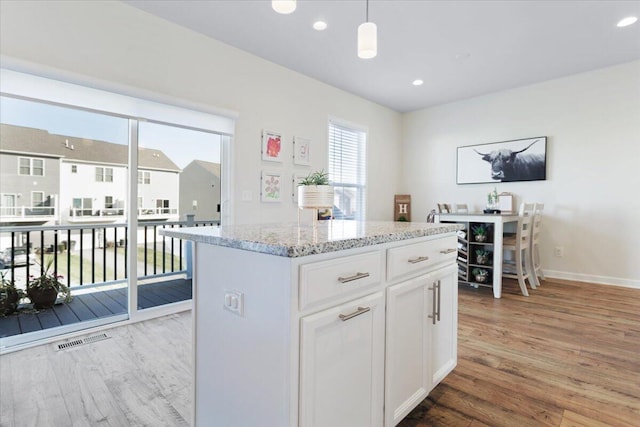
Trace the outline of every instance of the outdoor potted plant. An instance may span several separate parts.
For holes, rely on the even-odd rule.
[[[40,309],[51,308],[55,304],[59,294],[62,294],[64,303],[72,300],[70,289],[59,280],[63,276],[58,276],[50,271],[53,263],[53,258],[49,258],[46,266],[42,271],[40,276],[35,278],[30,277],[30,279],[27,283],[26,292],[35,309]]]
[[[487,228],[485,224],[479,224],[472,227],[473,235],[476,242],[485,242],[487,239]]]
[[[0,317],[3,317],[13,313],[17,310],[18,303],[24,296],[24,292],[20,289],[16,288],[13,280],[7,280],[4,273],[0,273]]]
[[[475,268],[471,271],[474,276],[476,282],[481,283],[486,283],[488,278],[488,270],[480,268]]]
[[[301,208],[333,208],[334,194],[333,187],[329,183],[328,173],[324,172],[324,169],[319,171],[313,172],[301,180],[298,187],[298,206]]]
[[[476,263],[481,265],[485,265],[488,264],[489,256],[489,251],[484,249],[478,249],[475,251],[476,257]]]

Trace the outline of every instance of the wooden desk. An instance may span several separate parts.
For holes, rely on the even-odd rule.
[[[502,290],[503,245],[503,239],[504,225],[508,223],[518,223],[518,213],[509,212],[500,214],[468,213],[453,213],[449,214],[445,213],[436,214],[436,222],[454,222],[466,224],[467,238],[471,240],[471,226],[480,223],[488,223],[493,225],[493,278],[492,287],[495,298],[500,298]],[[472,254],[468,254],[469,259]]]

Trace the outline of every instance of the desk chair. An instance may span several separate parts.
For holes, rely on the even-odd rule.
[[[521,203],[519,211],[519,216],[516,234],[515,236],[509,235],[505,236],[503,242],[503,250],[514,252],[514,261],[504,263],[502,276],[510,278],[517,279],[523,296],[529,296],[526,285],[525,280],[528,280],[531,288],[535,289],[536,285],[532,278],[533,277],[530,252],[531,248],[531,226],[533,218],[534,205],[529,203]]]
[[[531,232],[531,247],[530,251],[532,272],[532,278],[536,286],[540,286],[540,281],[545,279],[542,269],[541,264],[539,250],[539,242],[541,226],[542,213],[544,209],[544,203],[535,203],[534,207]]]

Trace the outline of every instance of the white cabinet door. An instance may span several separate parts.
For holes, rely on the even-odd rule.
[[[457,365],[457,265],[452,265],[408,281],[392,286],[387,289],[385,400],[385,426],[390,427],[396,425],[427,396],[430,391]]]
[[[383,425],[384,360],[384,294],[380,292],[305,317],[301,319],[300,385],[300,427],[375,427]]]
[[[430,340],[430,316],[435,311],[432,275],[428,274],[387,288],[386,348],[385,377],[385,426],[395,426],[426,397],[430,389],[431,381],[429,366]]]
[[[457,332],[458,294],[457,267],[453,265],[436,271],[430,277],[436,288],[435,300],[436,306],[436,319],[435,324],[430,318],[431,334],[431,379],[430,390],[443,380],[455,367],[457,363]]]

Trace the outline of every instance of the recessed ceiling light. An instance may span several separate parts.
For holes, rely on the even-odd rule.
[[[417,79],[412,82],[412,84],[415,86],[419,86],[423,85],[424,81],[420,79]]]
[[[625,27],[634,24],[638,19],[638,18],[634,16],[630,16],[622,19],[617,23],[617,27]]]
[[[471,54],[468,52],[463,52],[455,55],[455,59],[458,60],[466,60],[470,58]]]
[[[313,23],[313,28],[318,31],[322,31],[326,29],[327,27],[327,23],[323,21],[320,20]]]

